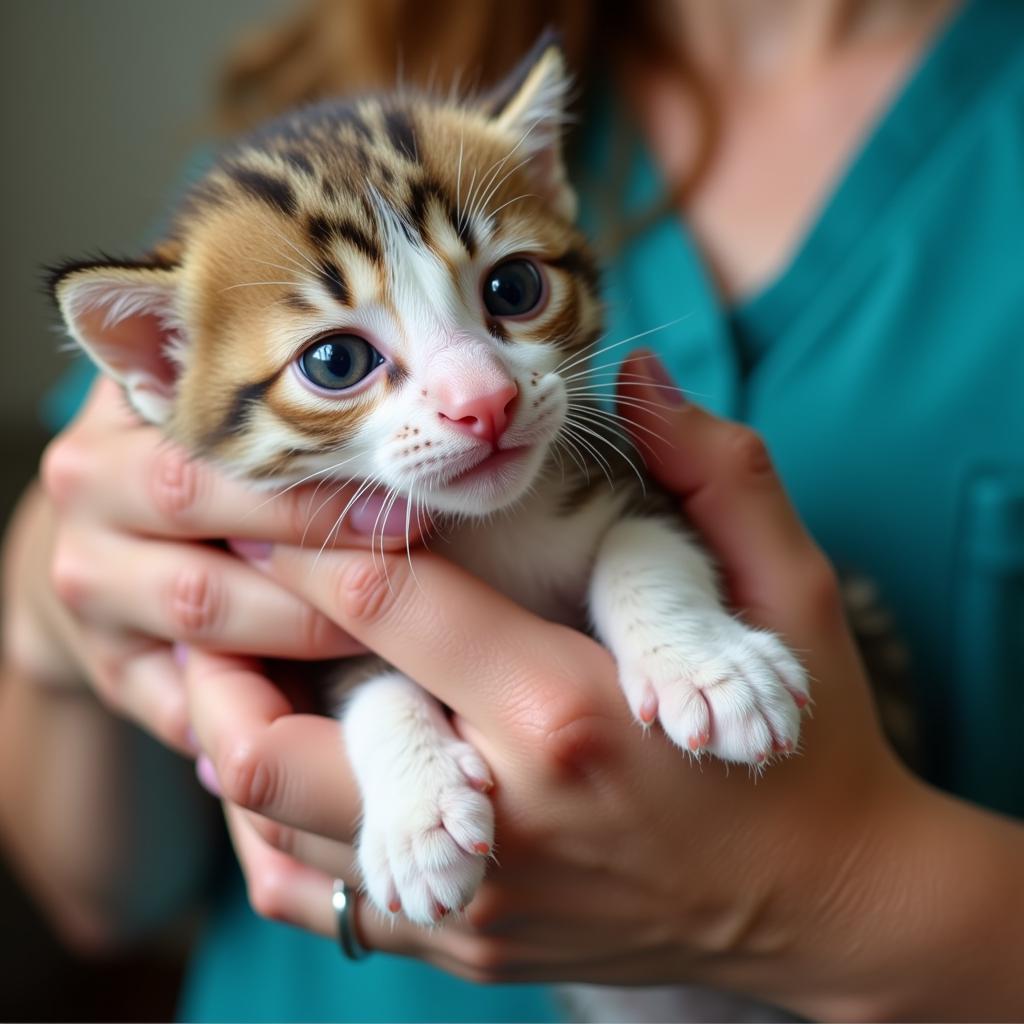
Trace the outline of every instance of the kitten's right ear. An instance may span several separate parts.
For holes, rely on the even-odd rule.
[[[72,337],[103,371],[121,383],[133,408],[147,421],[160,424],[169,418],[184,345],[184,328],[179,313],[180,270],[174,266],[113,261],[69,264],[55,269],[50,276],[49,287]]]

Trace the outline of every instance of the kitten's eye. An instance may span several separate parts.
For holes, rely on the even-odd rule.
[[[484,280],[483,295],[484,306],[495,317],[514,317],[526,315],[537,307],[543,295],[543,281],[539,271],[532,261],[522,258],[514,258],[498,265],[489,272]]]
[[[299,360],[299,366],[304,376],[314,384],[327,390],[342,390],[353,386],[367,376],[383,359],[375,349],[361,337],[351,334],[336,334],[319,339],[304,352]]]

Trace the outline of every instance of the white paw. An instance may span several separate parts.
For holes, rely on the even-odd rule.
[[[358,858],[368,896],[381,911],[392,914],[401,912],[414,923],[435,924],[449,912],[461,910],[472,898],[483,877],[494,834],[493,807],[484,792],[491,787],[487,766],[468,743],[437,737],[437,746],[413,773],[395,773],[376,779],[371,789],[364,792],[365,810],[358,843]]]
[[[643,649],[620,660],[621,682],[634,715],[647,727],[657,719],[670,737],[685,750],[697,754],[707,751],[724,760],[759,765],[775,754],[787,754],[795,750],[799,738],[800,710],[809,702],[808,681],[802,666],[773,633],[752,629],[722,612],[710,612],[678,624],[671,630],[638,630],[634,639]]]

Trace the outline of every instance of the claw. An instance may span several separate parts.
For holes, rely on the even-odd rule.
[[[657,716],[658,706],[658,697],[654,690],[648,685],[642,702],[638,711],[638,716],[641,722],[646,726],[651,725],[655,720]]]

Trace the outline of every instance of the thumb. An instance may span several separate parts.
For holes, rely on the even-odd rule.
[[[618,382],[619,412],[628,419],[635,439],[647,454],[648,470],[666,489],[678,495],[686,517],[712,548],[726,581],[733,602],[763,624],[787,632],[778,619],[780,610],[828,601],[835,586],[831,567],[808,533],[787,496],[762,439],[749,427],[716,417],[687,400],[654,354],[644,351],[632,354],[623,365]]]

